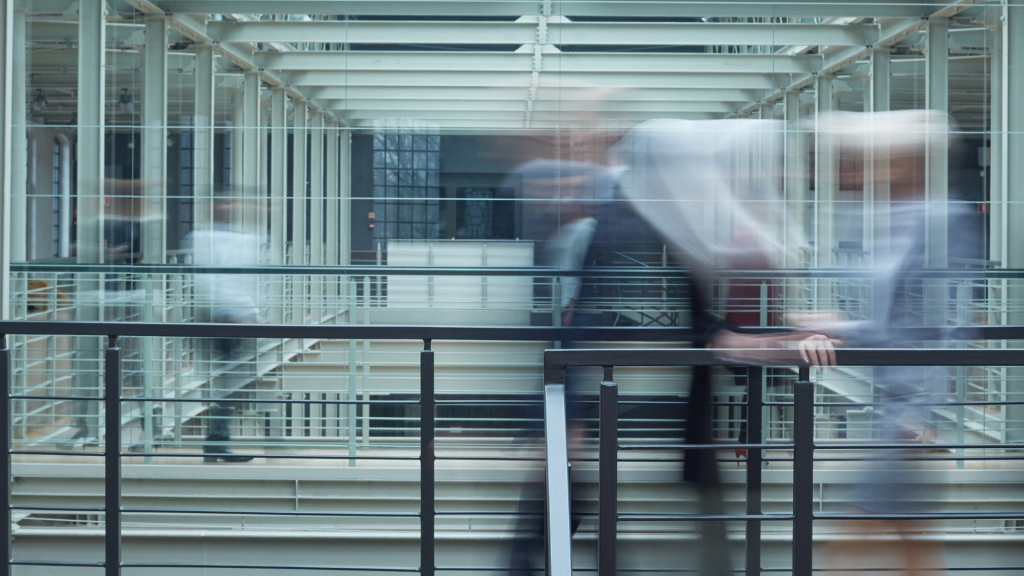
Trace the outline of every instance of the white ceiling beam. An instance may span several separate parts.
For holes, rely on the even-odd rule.
[[[391,111],[398,115],[426,111],[463,112],[482,112],[486,111],[503,112],[524,111],[524,102],[520,100],[463,100],[352,99],[348,100],[323,100],[324,107],[335,110],[370,111]],[[737,107],[724,102],[712,102],[640,101],[642,102],[605,102],[595,108],[597,112],[630,114],[635,112],[648,113],[677,113],[700,112],[725,114],[733,112]],[[571,114],[579,110],[569,102],[546,100],[538,100],[533,103],[533,111]]]
[[[787,86],[767,96],[766,100],[773,101],[780,98],[787,91],[798,91],[812,84],[816,79],[818,74],[832,74],[866,57],[871,47],[846,47],[826,50],[823,56],[823,62],[817,73],[796,75]],[[920,31],[927,23],[927,19],[915,18],[886,21],[882,24],[879,35],[878,46],[890,46]],[[937,17],[951,17],[973,4],[977,0],[958,0],[951,3],[941,5],[938,10],[930,10],[931,14]],[[752,102],[736,113],[736,117],[744,117],[760,106],[760,102]]]
[[[358,100],[379,98],[401,100],[413,100],[417,99],[462,101],[467,100],[523,100],[526,88],[430,87],[406,87],[353,86],[349,87],[325,87],[309,89],[308,93],[313,98],[329,100],[348,99]],[[641,88],[616,91],[602,91],[602,99],[612,101],[647,101],[654,100],[690,102],[695,101],[743,102],[758,97],[754,90],[720,89],[682,89]],[[593,90],[573,88],[543,88],[538,91],[536,100],[553,100],[570,101],[594,98],[595,94]]]
[[[682,0],[671,2],[660,0],[609,0],[598,2],[559,2],[554,7],[556,14],[561,16],[644,17],[729,17],[733,16],[796,17],[858,16],[867,17],[923,17],[935,11],[936,2],[932,0],[871,0],[860,2],[845,0],[778,0],[767,2],[724,0]],[[517,16],[537,10],[531,3],[514,0],[482,0],[477,2],[433,0],[162,0],[157,3],[166,11],[176,13],[221,13],[240,12],[278,14],[452,16]],[[55,0],[35,0],[35,4]]]
[[[441,73],[429,71],[404,71],[400,73],[389,71],[369,71],[319,70],[315,71],[290,71],[281,73],[280,78],[293,86],[324,87],[361,86],[456,87],[516,87],[529,88],[529,78],[527,74],[507,71],[489,72],[445,71]],[[690,74],[648,74],[637,72],[562,72],[541,78],[540,87],[577,88],[608,87],[719,89],[771,90],[785,84],[771,75],[732,73]]]
[[[470,111],[448,110],[403,111],[387,110],[347,110],[342,115],[349,121],[392,118],[414,119],[437,122],[478,120],[482,122],[491,121],[518,121],[519,126],[522,126],[523,111]],[[638,122],[652,119],[667,118],[700,119],[721,118],[721,113],[696,112],[663,113],[659,112],[641,113],[637,112],[629,115],[625,120]],[[536,121],[546,121],[556,125],[559,121],[565,126],[578,121],[578,116],[569,112],[562,113],[558,112],[537,111],[533,113],[534,127],[536,127]]]
[[[812,74],[820,66],[821,58],[817,56],[793,56],[674,53],[544,53],[543,72],[552,74],[580,72],[731,73],[739,72],[758,74]],[[500,71],[530,72],[534,54],[528,52],[506,53],[484,52],[342,52],[320,51],[296,52],[258,54],[254,60],[263,68],[270,70],[319,70],[332,71],[347,70],[426,71]]]
[[[274,72],[266,70],[254,63],[252,51],[241,48],[231,43],[218,43],[213,46],[217,55],[239,67],[244,71],[259,71],[261,80],[271,86],[285,86],[286,90],[291,98],[299,100],[310,100],[298,86],[292,86],[282,81]],[[212,41],[206,30],[206,21],[199,20],[188,14],[174,14],[168,18],[168,26],[191,40],[204,43]],[[148,14],[168,12],[159,7],[150,0],[123,0],[141,12]],[[202,10],[201,14],[215,13]],[[237,9],[240,4],[236,1],[234,5]],[[329,115],[331,120],[335,120],[334,115]],[[319,108],[317,104],[313,102],[314,107]]]
[[[208,32],[220,42],[304,42],[390,44],[479,44],[488,45],[529,44],[537,42],[537,24],[530,17],[515,22],[417,21],[304,21],[212,22],[207,25]],[[766,24],[678,23],[591,22],[575,23],[553,20],[548,23],[548,43],[571,45],[660,45],[683,46],[724,45],[791,45],[798,44],[842,46],[875,44],[879,29],[873,25]]]

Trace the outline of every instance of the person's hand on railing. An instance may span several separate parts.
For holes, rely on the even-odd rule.
[[[841,346],[841,341],[822,334],[794,331],[779,335],[743,334],[723,329],[717,333],[707,347],[716,349],[716,354],[723,360],[745,364],[762,365],[778,364],[791,362],[795,364],[803,363],[813,366],[836,366],[835,346]],[[791,352],[794,346],[797,350],[799,358]]]

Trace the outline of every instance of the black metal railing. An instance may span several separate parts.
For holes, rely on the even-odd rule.
[[[681,446],[619,446],[618,441],[618,388],[612,376],[615,367],[663,367],[740,365],[724,360],[719,351],[707,349],[646,349],[546,350],[544,361],[545,396],[552,405],[548,410],[564,410],[565,370],[570,367],[602,367],[605,372],[599,395],[598,501],[598,571],[601,576],[613,576],[617,569],[616,551],[618,522],[639,521],[746,521],[745,575],[758,576],[764,571],[789,571],[795,576],[810,576],[821,568],[813,567],[813,525],[815,520],[937,520],[1024,519],[1024,511],[948,512],[929,512],[870,514],[814,512],[814,450],[906,450],[909,444],[861,443],[816,443],[814,436],[814,409],[816,405],[809,367],[801,362],[795,351],[780,351],[778,359],[765,364],[799,369],[792,402],[765,402],[762,396],[761,367],[748,368],[748,442],[733,444],[685,445],[688,450],[748,449],[746,472],[747,507],[744,515],[672,514],[618,514],[617,501],[618,451],[625,449],[677,449]],[[1024,349],[941,349],[848,349],[836,351],[839,366],[1024,366]],[[548,563],[552,576],[572,576],[569,524],[569,476],[549,473],[547,482],[558,482],[557,488],[548,487]],[[762,449],[789,449],[793,451],[792,514],[766,513],[761,511]],[[792,567],[768,568],[761,566],[761,525],[762,521],[792,521]],[[771,405],[794,406],[793,444],[764,444],[761,435],[762,408]],[[548,468],[560,471],[568,467],[566,439],[561,428],[550,429],[545,441],[548,448]],[[1024,444],[929,444],[928,449],[985,448],[1024,450]],[[1018,327],[979,328],[977,337],[990,338],[1024,334]],[[1024,570],[1023,566],[959,566],[945,570]],[[1024,405],[1024,400],[991,401],[995,405]],[[1022,454],[977,459],[1024,460]],[[915,334],[925,339],[934,328],[914,329]],[[941,402],[932,405],[966,405],[966,402]],[[563,500],[556,502],[549,501],[555,494]],[[958,455],[946,459],[966,458]]]
[[[691,331],[680,328],[598,328],[335,325],[268,325],[2,321],[0,325],[0,389],[5,394],[0,406],[0,444],[4,449],[0,470],[5,486],[0,500],[5,526],[11,526],[13,510],[41,510],[35,506],[14,506],[11,498],[12,455],[68,455],[104,458],[105,470],[104,507],[53,510],[104,514],[105,561],[92,563],[13,559],[10,531],[0,541],[0,554],[8,567],[16,565],[104,567],[106,576],[119,575],[121,568],[249,568],[411,572],[432,576],[436,570],[460,568],[435,566],[435,518],[443,513],[435,510],[435,462],[442,459],[466,460],[475,458],[435,455],[435,408],[446,403],[435,398],[432,341],[445,340],[620,342],[685,342]],[[420,456],[280,454],[278,458],[356,460],[419,460],[421,505],[419,513],[316,512],[286,511],[281,515],[364,516],[368,515],[418,517],[420,521],[420,566],[344,566],[213,564],[123,562],[121,515],[165,511],[122,506],[121,458],[146,454],[122,451],[120,414],[123,402],[154,401],[158,399],[121,396],[121,353],[117,342],[122,337],[367,339],[420,340],[420,400],[326,400],[339,405],[368,405],[378,403],[417,405],[420,409]],[[793,521],[793,574],[807,576],[812,572],[811,546],[814,520],[854,518],[858,516],[813,511],[813,466],[815,449],[878,449],[907,448],[903,445],[814,444],[813,418],[814,398],[807,367],[801,367],[794,356],[772,364],[800,368],[793,402],[765,402],[760,392],[761,368],[749,370],[748,440],[726,447],[747,449],[747,509],[744,515],[619,514],[617,510],[617,432],[618,391],[612,369],[624,366],[717,366],[729,363],[708,349],[591,350],[547,350],[544,363],[546,430],[547,449],[549,548],[552,575],[567,576],[571,570],[568,491],[568,455],[565,426],[564,371],[569,366],[604,367],[604,380],[600,389],[599,450],[599,570],[602,575],[615,574],[617,522],[636,521],[702,521],[741,520],[746,522],[746,573],[760,574],[761,521]],[[106,336],[104,363],[104,392],[102,396],[66,396],[59,399],[106,401],[106,439],[102,452],[12,450],[10,354],[6,344],[7,335]],[[1012,349],[917,349],[909,350],[839,350],[839,363],[854,366],[1024,366],[1024,351]],[[765,515],[760,508],[761,450],[793,448],[793,513]],[[772,405],[793,406],[796,414],[793,444],[765,444],[761,434],[761,408]],[[900,514],[893,518],[1024,519],[1022,511]],[[1024,326],[965,328],[972,339],[1009,339],[1024,336]],[[906,337],[925,340],[937,337],[938,328],[919,328],[907,331]],[[174,510],[210,514],[268,514],[241,510]],[[290,404],[324,403],[324,399],[291,399]],[[159,398],[160,402],[201,402],[209,400]],[[688,447],[707,450],[722,449],[720,443]],[[999,449],[1022,449],[1024,444],[998,444]],[[1024,400],[983,402],[987,404],[1024,404]],[[174,457],[204,457],[202,453],[175,453]],[[488,456],[474,459],[514,460],[523,458]],[[932,448],[963,448],[971,445],[957,444]],[[282,399],[246,401],[282,403]],[[878,520],[891,516],[871,515]]]
[[[5,487],[0,498],[3,526],[11,526],[13,510],[41,510],[38,506],[13,506],[11,494],[12,455],[65,455],[103,458],[105,467],[104,508],[58,508],[64,512],[104,513],[105,562],[77,562],[12,559],[11,532],[0,538],[0,556],[10,565],[104,567],[106,576],[119,575],[121,568],[248,568],[308,570],[415,572],[429,576],[435,573],[435,517],[442,513],[435,510],[435,462],[442,458],[465,459],[434,454],[435,408],[448,402],[436,400],[434,385],[434,355],[430,342],[437,340],[527,341],[603,341],[676,342],[689,340],[690,330],[678,328],[449,327],[445,326],[338,325],[300,325],[176,324],[131,322],[56,322],[0,321],[0,388],[4,395],[0,408],[0,444],[4,450],[0,470]],[[298,338],[332,340],[366,339],[385,340],[421,340],[424,345],[420,355],[420,400],[245,399],[249,403],[303,405],[327,403],[345,405],[398,404],[420,406],[420,456],[297,454],[274,454],[275,458],[295,459],[366,460],[418,460],[420,464],[421,512],[417,513],[286,512],[280,515],[299,516],[411,516],[420,518],[420,567],[269,565],[123,562],[121,513],[146,513],[168,511],[122,507],[121,458],[159,455],[154,453],[122,451],[120,410],[124,402],[209,402],[210,399],[125,397],[121,395],[121,350],[118,346],[119,337],[238,338]],[[105,439],[103,451],[12,450],[11,401],[22,396],[11,394],[9,335],[95,336],[108,338],[104,358],[104,391],[102,396],[33,396],[37,399],[93,401],[106,402]],[[263,511],[174,509],[178,512],[210,514],[269,514]],[[199,458],[204,453],[174,453],[174,457]],[[489,400],[488,404],[522,404],[522,401]],[[515,457],[487,456],[485,460],[515,460]]]

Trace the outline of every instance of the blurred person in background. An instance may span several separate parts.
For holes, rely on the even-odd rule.
[[[901,334],[901,329],[925,325],[929,311],[946,310],[950,296],[944,280],[924,280],[914,273],[926,269],[930,222],[948,228],[949,245],[982,242],[969,217],[974,208],[963,203],[927,199],[925,168],[929,154],[945,154],[952,130],[949,117],[934,111],[912,110],[869,114],[834,113],[819,119],[819,130],[829,132],[838,154],[874,156],[874,182],[889,189],[889,200],[878,200],[873,207],[875,228],[868,231],[874,238],[873,263],[867,274],[874,287],[867,320],[842,322],[808,322],[809,326],[861,348],[913,348],[916,339]],[[941,551],[934,549],[918,536],[928,525],[909,520],[874,520],[872,514],[916,513],[918,503],[939,499],[937,475],[942,473],[910,458],[921,458],[924,444],[934,442],[937,435],[929,402],[939,402],[947,392],[948,372],[942,367],[883,366],[872,369],[878,403],[874,422],[881,432],[876,436],[882,444],[906,444],[906,448],[868,451],[869,458],[848,504],[852,512],[864,514],[864,519],[849,521],[843,533],[867,536],[894,533],[900,536],[907,575],[935,574],[943,563]],[[834,548],[831,560],[841,566],[864,566],[879,555],[878,542],[856,537]],[[940,329],[934,340],[951,340],[953,332]],[[928,283],[941,283],[938,294],[928,288]],[[857,162],[839,164],[853,167]],[[937,295],[940,301],[928,301]],[[844,176],[856,177],[864,172]]]
[[[840,342],[810,330],[796,330],[768,335],[750,333],[715,316],[714,286],[719,277],[718,271],[729,267],[729,262],[758,262],[759,266],[780,258],[787,246],[795,250],[799,241],[782,242],[785,235],[795,235],[794,230],[778,229],[772,213],[785,209],[774,187],[776,182],[774,169],[782,150],[780,125],[773,121],[735,120],[702,121],[659,120],[642,123],[625,136],[610,153],[626,169],[621,179],[621,191],[634,210],[662,236],[675,262],[687,271],[691,288],[690,309],[694,348],[716,348],[723,360],[756,366],[796,358],[781,349],[795,345],[803,362],[820,366],[835,365],[834,347]],[[692,366],[691,387],[684,412],[686,445],[709,445],[714,443],[713,422],[712,368],[708,366]],[[700,515],[722,515],[724,511],[715,449],[684,448],[684,481],[696,486]],[[725,521],[703,521],[698,523],[702,534],[699,563],[701,574],[712,576],[732,575]],[[753,213],[742,198],[760,198],[762,207]],[[736,242],[737,233],[741,234],[743,242]]]
[[[229,423],[238,403],[229,400],[239,389],[252,381],[255,376],[255,341],[251,339],[219,338],[205,344],[208,351],[211,396],[215,401],[210,408],[208,418],[208,432],[203,450],[205,462],[248,462],[254,458],[250,455],[236,454],[228,447],[230,440]],[[258,265],[259,235],[247,229],[247,225],[256,222],[255,205],[229,189],[217,194],[214,201],[214,222],[208,229],[197,229],[189,235],[187,242],[193,252],[193,260],[196,265],[219,267],[250,267]],[[195,294],[198,321],[239,324],[265,323],[258,310],[257,278],[252,274],[200,273],[195,276]]]
[[[615,220],[630,215],[643,221],[667,242],[676,263],[685,267],[691,288],[690,311],[695,347],[734,348],[735,354],[723,354],[723,359],[756,364],[778,360],[779,349],[794,344],[805,362],[815,365],[834,365],[834,340],[809,331],[794,331],[778,335],[748,334],[714,316],[711,285],[728,257],[749,257],[777,251],[773,230],[749,215],[735,199],[745,188],[759,189],[772,186],[761,181],[758,171],[737,172],[734,165],[740,153],[761,156],[763,126],[731,123],[660,121],[639,126],[626,135],[612,150],[613,167],[549,161],[520,170],[549,186],[547,194],[553,199],[548,205],[559,214],[558,226],[547,243],[548,262],[561,269],[576,269],[596,263],[588,257],[600,228],[607,227],[607,239],[615,236]],[[704,445],[713,443],[711,367],[694,367],[685,420],[686,443]],[[722,514],[724,508],[720,494],[715,450],[686,449],[683,479],[696,485],[702,514]],[[528,550],[542,547],[544,540],[543,516],[537,517],[540,507],[530,504],[528,485],[520,511],[535,514],[522,517],[513,549],[512,574],[530,569]],[[727,546],[724,522],[700,522],[704,538],[699,556],[703,574],[722,576],[733,574],[728,555],[721,553]],[[573,186],[607,179],[601,198],[608,198],[619,212],[608,212],[599,217],[582,207],[603,204],[584,202],[572,209],[564,205],[578,202]],[[561,303],[566,310],[561,324],[579,326],[587,281],[564,281]],[[580,411],[571,404],[580,383],[567,372],[567,422],[570,428],[570,452],[580,436]],[[750,239],[740,247],[730,247],[729,239],[734,229],[749,230]],[[573,498],[573,529],[579,526],[579,505]],[[537,482],[532,491],[542,495],[542,483]],[[524,184],[524,197],[531,197]],[[585,178],[573,171],[583,170]]]

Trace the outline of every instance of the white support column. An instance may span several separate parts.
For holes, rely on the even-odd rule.
[[[194,199],[194,225],[196,229],[205,230],[212,228],[213,221],[215,127],[215,56],[213,44],[199,44],[196,48],[194,136],[194,177],[193,181]]]
[[[243,125],[242,136],[243,162],[241,168],[243,175],[243,191],[245,199],[245,215],[243,219],[244,230],[248,233],[259,234],[258,222],[253,216],[257,213],[256,204],[260,196],[261,167],[260,142],[261,125],[260,120],[260,74],[256,71],[249,71],[244,74],[243,91]]]
[[[102,263],[104,259],[104,239],[105,97],[105,30],[106,0],[80,0],[79,8],[78,81],[77,174],[77,221],[76,236],[77,262],[83,264]],[[75,338],[76,357],[74,367],[78,394],[95,395],[101,381],[97,367],[102,356],[101,338],[90,336]],[[98,300],[103,290],[101,275],[79,274],[77,280],[77,292],[76,321],[101,321],[101,304]],[[77,401],[74,406],[78,430],[92,437],[99,437],[99,402]]]
[[[282,87],[272,88],[271,111],[270,173],[269,191],[270,197],[270,233],[270,264],[276,266],[284,265],[285,261],[287,224],[286,196],[287,178],[287,105],[286,89]],[[283,298],[285,276],[273,278],[271,285],[271,322],[276,323],[283,323],[284,317]]]
[[[758,109],[758,118],[764,120],[770,120],[774,119],[774,101],[763,101],[760,105]]]
[[[1007,217],[1010,223],[1024,222],[1024,106],[1020,106],[1020,95],[1024,93],[1024,5],[1014,1],[1011,6],[1005,6],[1006,17],[1003,27],[1003,89],[1004,103],[1003,161],[1004,187],[1008,194]],[[1011,268],[1024,268],[1024,227],[1018,224],[1006,227],[1007,244],[1006,265]],[[1008,425],[1007,442],[1024,442],[1024,428],[1020,425],[1024,418],[1024,406],[1007,406],[1006,415]],[[1014,369],[1010,375],[1007,388],[1011,398],[1018,398],[1024,390],[1022,382],[1024,370]],[[1007,291],[1011,306],[1024,298],[1024,283],[1020,280],[1010,280],[1011,289]],[[1024,314],[1018,305],[1007,317],[1010,324],[1024,323]]]
[[[945,114],[949,113],[948,94],[948,19],[933,19],[927,23],[926,52],[926,108]],[[941,144],[929,139],[929,149],[926,156],[926,191],[928,200],[938,204],[948,201],[948,143],[943,139]],[[926,261],[929,267],[945,268],[947,264],[948,248],[947,230],[948,226],[945,210],[940,214],[930,214],[927,228]]]
[[[292,255],[292,264],[301,266],[306,264],[306,214],[307,180],[306,174],[307,146],[308,103],[301,101],[295,101],[293,113],[293,125],[292,194],[293,198]],[[292,305],[292,323],[305,323],[305,296],[306,284],[304,276],[293,274]]]
[[[796,91],[787,91],[784,96],[785,144],[785,195],[786,207],[785,220],[783,228],[788,231],[786,238],[786,267],[795,268],[803,265],[801,251],[806,245],[806,239],[808,234],[807,223],[809,214],[808,195],[807,137],[800,124],[800,93]],[[787,300],[793,302],[792,295],[788,295]]]
[[[340,239],[339,226],[339,173],[338,140],[339,133],[336,124],[332,123],[326,130],[326,215],[326,264],[330,266],[337,266],[339,262],[339,243]],[[339,279],[338,275],[326,276],[326,290],[324,296],[328,304],[328,312],[336,317],[333,322],[337,322],[337,316],[342,311],[337,299],[339,293],[338,286]]]
[[[1007,191],[1005,185],[1005,165],[1004,161],[1005,127],[1007,119],[1005,108],[1007,100],[1004,90],[1005,82],[1005,56],[1003,44],[1003,24],[996,22],[990,30],[989,37],[991,41],[991,111],[989,136],[990,140],[990,167],[989,174],[990,198],[989,259],[1001,263],[1001,267],[1006,267],[1007,249]],[[998,297],[993,293],[992,298]]]
[[[10,214],[10,254],[11,262],[23,262],[27,259],[28,223],[28,212],[27,131],[28,118],[26,111],[26,54],[28,49],[25,43],[25,12],[23,8],[14,9],[12,18],[13,24],[12,72],[10,96],[12,100],[11,129],[11,142],[12,146],[10,168],[11,179]],[[24,300],[27,289],[27,280],[23,273],[14,277],[9,287],[18,298],[22,301],[14,305],[16,309],[11,311],[11,318],[20,319],[25,317],[27,310]],[[11,343],[12,347],[20,345],[23,339],[17,338],[18,344]]]
[[[815,253],[815,266],[819,268],[831,267],[833,263],[832,251],[835,247],[834,223],[838,185],[837,172],[838,159],[833,141],[833,135],[823,128],[821,121],[822,115],[832,112],[834,103],[833,92],[833,77],[829,75],[820,75],[816,81],[815,103],[817,116],[815,123],[815,219],[814,223]],[[820,292],[818,297],[826,297]]]
[[[310,190],[311,200],[310,207],[310,264],[314,266],[323,265],[324,243],[323,239],[324,165],[323,155],[324,151],[324,118],[322,110],[312,113],[310,157]],[[310,286],[313,320],[316,325],[322,322],[322,276],[315,276],[310,279]]]
[[[881,177],[888,174],[888,143],[873,139],[869,144],[869,151],[865,159],[865,202],[868,207],[868,221],[865,227],[865,249],[874,257],[876,247],[888,246],[890,227],[888,208],[889,200],[889,183],[887,178]],[[890,48],[882,47],[873,50],[870,59],[868,80],[869,84],[866,91],[866,112],[886,112],[890,110],[891,59]]]
[[[934,268],[946,268],[948,264],[948,220],[946,206],[948,199],[948,133],[939,138],[928,138],[928,148],[926,154],[926,178],[927,216],[925,258],[926,266]],[[948,79],[949,75],[948,56],[948,19],[933,19],[928,22],[926,30],[926,108],[947,115],[949,111],[948,98]],[[924,282],[924,322],[928,325],[943,325],[948,323],[949,298],[947,290],[949,282],[941,279]]]
[[[237,196],[243,194],[246,184],[245,180],[244,161],[244,140],[245,124],[243,100],[244,96],[242,90],[234,90],[231,99],[231,121],[232,125],[231,134],[232,157],[231,174],[231,183],[232,193]],[[232,228],[236,230],[241,230],[243,225],[241,215],[235,210],[229,217]]]
[[[164,15],[146,17],[142,113],[143,117],[141,162],[142,186],[142,220],[141,225],[143,261],[148,264],[166,264],[166,229],[167,139],[167,66],[168,28]],[[160,372],[155,368],[162,360],[160,351],[165,349],[163,339],[143,338],[143,371],[144,397],[151,397],[160,384]],[[154,306],[156,295],[163,293],[164,279],[163,275],[146,275],[144,283],[146,297],[142,310],[144,322],[161,322],[165,319]],[[146,453],[152,453],[153,433],[153,403],[146,400],[143,404],[143,448]],[[150,464],[153,457],[145,456],[145,463]]]
[[[348,127],[342,127],[339,136],[339,196],[340,200],[338,229],[339,237],[339,265],[346,266],[351,263],[351,133]],[[341,296],[348,303],[355,297],[355,293],[352,289],[353,285],[348,276],[342,277]],[[352,315],[353,306],[350,304],[346,307],[349,311],[348,323],[355,321]]]
[[[351,224],[352,220],[351,213],[351,132],[347,127],[343,127],[340,134],[339,143],[339,174],[340,178],[339,189],[340,202],[339,229],[340,236],[339,251],[339,264],[343,266],[349,265],[351,261]]]
[[[165,216],[167,165],[167,87],[167,64],[168,30],[167,21],[163,15],[147,17],[145,27],[145,50],[142,111],[143,117],[141,163],[141,172],[143,184],[142,224],[141,222],[143,261],[148,264],[165,264],[166,244],[166,220]],[[150,282],[157,280],[151,277]]]
[[[11,232],[12,163],[13,151],[12,129],[13,115],[13,87],[15,44],[14,5],[16,0],[0,0],[0,319],[5,320],[11,319],[10,294]],[[23,51],[23,46],[16,49]]]

